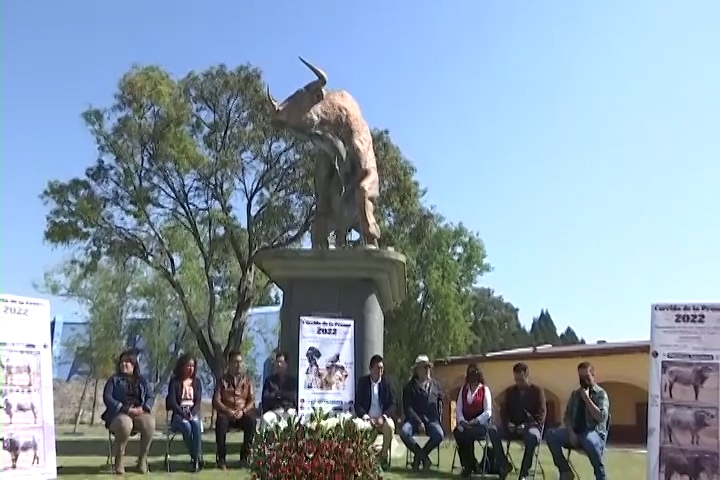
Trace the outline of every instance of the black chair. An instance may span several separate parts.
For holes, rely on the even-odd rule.
[[[488,458],[487,452],[489,444],[489,428],[488,428],[485,435],[483,439],[477,440],[477,443],[479,443],[482,449],[481,460],[481,472],[485,472],[487,468],[487,464]],[[457,442],[454,448],[453,458],[451,466],[451,472],[454,472],[456,468],[461,469],[462,467],[459,465],[456,467],[456,460],[458,460],[458,453]],[[491,425],[491,420],[489,420],[487,425]]]
[[[528,478],[535,479],[539,470],[540,475],[542,479],[546,479],[544,469],[540,460],[540,446],[539,444],[535,450],[533,462],[531,469],[528,473]],[[514,462],[511,455],[510,449],[512,442],[518,442],[520,439],[508,439],[506,443],[506,453],[508,462],[512,470],[519,473],[519,467]],[[540,429],[540,443],[544,437],[545,424],[543,424]]]

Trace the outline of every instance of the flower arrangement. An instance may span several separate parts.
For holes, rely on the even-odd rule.
[[[272,412],[264,413],[253,444],[251,465],[252,479],[257,480],[304,479],[343,480],[382,480],[381,470],[372,447],[377,434],[369,422],[344,414],[334,416],[317,409],[310,415],[300,418],[294,410],[278,414]]]

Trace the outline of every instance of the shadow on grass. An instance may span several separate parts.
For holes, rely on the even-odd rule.
[[[439,470],[435,467],[434,467],[427,471],[421,470],[417,472],[413,472],[411,469],[400,466],[392,466],[386,473],[394,476],[398,476],[410,478],[446,479],[457,478],[458,476],[446,471]]]
[[[58,437],[56,441],[57,457],[97,457],[103,460],[107,458],[109,451],[109,444],[107,438],[68,438]],[[171,443],[169,452],[171,459],[187,457],[187,451],[182,440],[178,435]],[[149,457],[164,457],[166,453],[166,437],[157,438],[156,436],[151,444]],[[216,451],[216,446],[214,441],[204,441],[202,450],[206,460],[210,459],[214,462]],[[243,436],[239,434],[239,438],[228,438],[228,451],[229,455],[239,454]],[[133,437],[128,443],[126,450],[126,456],[132,457],[138,454],[139,441],[138,437]]]

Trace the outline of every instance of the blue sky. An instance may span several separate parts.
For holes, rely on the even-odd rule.
[[[370,124],[387,129],[417,167],[419,181],[430,189],[428,199],[451,221],[461,221],[481,234],[495,270],[481,280],[518,306],[524,323],[547,307],[560,328],[569,324],[589,340],[647,338],[652,301],[720,301],[720,188],[720,1],[506,2],[502,1],[396,2],[185,1],[57,2],[26,0],[4,2],[0,17],[2,77],[1,91],[0,288],[4,292],[30,296],[43,271],[63,257],[42,243],[45,210],[38,198],[47,181],[79,175],[96,158],[93,143],[79,116],[88,105],[109,106],[119,77],[133,64],[159,63],[177,76],[221,62],[234,66],[248,61],[262,68],[276,97],[283,97],[308,80],[308,71],[296,60],[299,53],[327,71],[331,87],[348,89],[358,99]],[[71,314],[73,306],[55,303],[56,314]]]

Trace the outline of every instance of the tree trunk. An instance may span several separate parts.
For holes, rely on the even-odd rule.
[[[83,412],[83,406],[85,402],[90,381],[91,381],[91,377],[89,374],[86,378],[79,402],[78,409],[76,416],[74,428],[72,433],[77,433],[78,428],[80,423]]]
[[[97,411],[98,401],[100,386],[99,379],[96,378],[94,385],[94,395],[92,405],[92,409],[90,425],[95,427],[96,421],[96,417]]]

